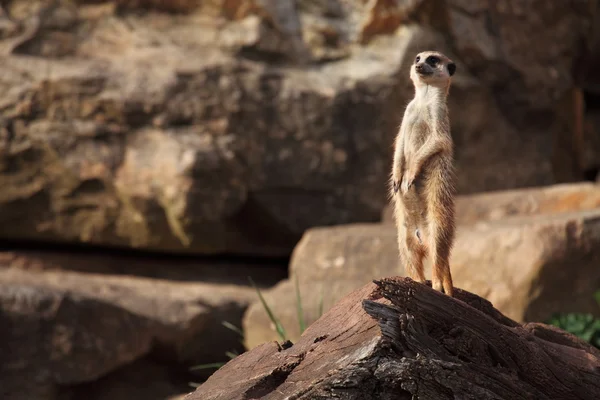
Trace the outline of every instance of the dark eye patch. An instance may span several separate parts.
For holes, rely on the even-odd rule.
[[[415,63],[418,63],[420,60],[420,56],[417,56],[415,60]]]
[[[435,67],[440,61],[439,57],[434,56],[430,56],[424,61],[431,66]]]

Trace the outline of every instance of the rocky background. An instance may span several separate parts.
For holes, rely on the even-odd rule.
[[[8,0],[0,2],[0,306],[0,397],[4,399],[53,400],[88,399],[171,399],[192,389],[188,382],[201,382],[211,370],[191,373],[192,365],[228,360],[224,354],[278,338],[247,279],[252,277],[292,337],[298,336],[292,275],[297,274],[308,320],[313,322],[322,295],[325,310],[344,295],[374,278],[399,274],[394,229],[388,214],[386,189],[394,139],[405,106],[413,94],[407,71],[417,51],[437,48],[455,60],[458,67],[449,99],[460,194],[458,239],[452,262],[456,285],[488,298],[505,314],[519,321],[545,320],[553,311],[596,311],[591,294],[600,285],[600,186],[594,183],[600,169],[600,1],[490,0]],[[222,325],[223,320],[244,329],[244,338]]]

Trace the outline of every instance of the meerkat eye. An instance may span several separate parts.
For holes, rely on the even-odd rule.
[[[435,67],[440,61],[440,60],[438,57],[434,56],[430,56],[424,61],[431,66]]]
[[[420,56],[417,56],[415,60],[415,63],[418,63],[420,60]]]

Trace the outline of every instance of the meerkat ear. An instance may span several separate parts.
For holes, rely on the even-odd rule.
[[[453,63],[449,63],[447,67],[450,76],[453,76],[456,70],[456,65]]]

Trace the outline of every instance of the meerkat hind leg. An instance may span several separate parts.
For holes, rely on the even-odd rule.
[[[443,271],[443,284],[444,292],[451,297],[453,297],[453,283],[451,275],[449,263],[448,265],[447,263]]]
[[[423,260],[425,253],[421,244],[411,236],[415,232],[408,231],[405,238],[403,235],[399,235],[399,241],[400,259],[404,264],[409,277],[414,280],[421,283],[425,283],[426,280],[423,269]]]
[[[430,236],[429,253],[431,257],[432,265],[432,286],[434,289],[444,293],[452,297],[453,293],[453,284],[451,276],[449,261],[449,251],[450,245],[447,239],[449,234],[444,230],[447,228],[435,223],[430,223]]]

